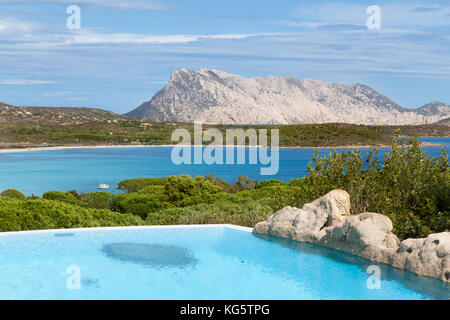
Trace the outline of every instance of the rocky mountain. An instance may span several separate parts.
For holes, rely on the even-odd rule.
[[[0,122],[8,122],[17,123],[34,122],[42,124],[58,124],[62,125],[71,124],[78,124],[96,121],[113,121],[115,122],[128,119],[127,117],[105,110],[89,108],[51,107],[22,107],[14,106],[0,102]]]
[[[374,125],[427,124],[439,121],[450,116],[450,105],[438,102],[434,102],[417,109],[406,109],[367,86],[361,84],[345,85],[313,80],[302,80],[292,77],[282,77],[268,76],[249,79],[217,70],[207,69],[199,69],[195,71],[184,68],[173,73],[169,82],[163,89],[156,93],[152,99],[127,114],[128,116],[158,121],[167,121],[190,122],[198,121],[215,124],[282,124],[327,123],[333,122]]]
[[[439,121],[435,123],[437,125],[450,126],[450,118],[446,118],[444,119]]]

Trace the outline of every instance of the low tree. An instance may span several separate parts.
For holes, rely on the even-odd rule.
[[[234,187],[234,191],[237,192],[247,190],[252,190],[254,189],[256,185],[255,180],[251,180],[248,176],[240,175],[242,176],[239,176],[237,181],[233,187]]]
[[[13,198],[21,200],[26,200],[26,196],[24,194],[19,191],[15,189],[6,189],[8,190],[4,190],[0,195],[0,196],[4,197]]]

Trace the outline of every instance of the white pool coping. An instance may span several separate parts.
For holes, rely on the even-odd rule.
[[[45,233],[70,233],[88,231],[105,231],[122,230],[163,229],[179,229],[186,228],[184,229],[193,228],[209,228],[213,227],[218,228],[227,228],[241,231],[246,232],[253,232],[253,228],[245,227],[236,225],[228,224],[195,224],[191,225],[163,225],[141,226],[114,227],[104,227],[82,228],[76,228],[56,229],[34,230],[20,231],[4,232],[0,232],[0,237],[4,235],[34,234]]]

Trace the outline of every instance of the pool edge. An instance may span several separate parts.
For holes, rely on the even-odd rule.
[[[139,226],[112,227],[102,227],[82,228],[50,229],[37,230],[15,231],[0,232],[0,236],[5,235],[31,234],[38,233],[52,233],[56,232],[61,233],[79,232],[88,231],[100,231],[123,230],[131,230],[154,229],[175,229],[182,228],[186,229],[191,228],[205,228],[209,227],[222,228],[227,228],[241,231],[246,232],[252,232],[253,228],[229,224],[194,224],[190,225],[161,225]]]

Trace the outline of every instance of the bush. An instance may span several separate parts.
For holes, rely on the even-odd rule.
[[[107,209],[111,210],[113,207],[113,195],[110,193],[102,191],[97,191],[95,192],[89,193],[85,195],[81,195],[80,198],[89,208],[100,209]]]
[[[67,192],[67,193],[59,191],[50,191],[43,194],[43,199],[58,201],[62,202],[76,205],[85,207],[86,205],[75,197],[72,193]]]
[[[146,224],[157,225],[188,224],[232,224],[252,227],[257,223],[266,219],[273,211],[269,206],[261,206],[258,202],[248,198],[236,197],[231,196],[232,197],[219,199],[209,204],[204,203],[182,208],[174,208],[166,209],[147,215]]]
[[[162,198],[166,197],[165,194],[166,189],[164,185],[157,185],[153,186],[148,186],[143,188],[136,193],[145,194],[153,194],[158,195],[158,197]]]
[[[233,187],[233,190],[236,192],[247,190],[252,190],[255,188],[256,184],[256,182],[255,181],[250,179],[246,176],[240,175],[242,176],[239,176],[237,181]]]
[[[6,189],[8,190],[4,190],[0,195],[2,197],[14,198],[17,199],[22,200],[26,200],[26,196],[22,193],[19,191],[15,189]]]
[[[146,194],[134,193],[132,194],[127,194],[115,196],[113,199],[113,207],[114,209],[123,213],[131,213],[145,219],[149,213],[157,211],[164,208],[164,203],[162,203],[156,195],[150,194]]]
[[[381,213],[390,217],[394,225],[394,233],[402,239],[410,237],[424,237],[430,233],[448,231],[450,227],[450,175],[447,155],[444,148],[440,157],[432,158],[421,149],[417,139],[412,139],[407,141],[405,145],[399,145],[397,141],[393,140],[391,151],[384,155],[384,164],[380,163],[375,157],[377,150],[371,151],[365,164],[359,151],[349,151],[341,153],[334,152],[328,157],[320,158],[316,153],[308,169],[310,177],[303,180],[304,188],[314,197],[320,196],[333,189],[340,188],[348,191],[351,197],[351,209],[354,214],[369,211]]]
[[[10,198],[0,198],[0,232],[46,229],[75,228],[117,226],[143,225],[143,223],[141,219],[132,215],[117,213],[106,210],[102,210],[88,209],[58,201],[47,200],[43,199],[22,201]]]
[[[298,187],[290,187],[287,185],[275,185],[266,187],[252,191],[247,191],[243,192],[243,196],[246,193],[253,199],[258,201],[260,204],[269,206],[273,212],[275,212],[287,206],[301,207],[306,203],[311,201],[311,198],[306,197],[301,191],[302,189]]]
[[[265,187],[272,186],[287,185],[287,183],[283,181],[277,180],[267,180],[265,181],[260,182],[256,185],[255,189],[260,189]]]
[[[167,182],[168,178],[137,178],[133,179],[130,179],[121,181],[118,185],[118,188],[127,192],[136,192],[148,186],[158,186],[163,185]]]
[[[223,190],[221,186],[216,185],[210,181],[205,179],[200,176],[193,178],[188,175],[181,175],[179,176],[170,176],[165,186],[165,193],[168,198],[169,202],[176,202],[181,201],[189,197],[202,195],[205,194],[212,194],[221,192]]]

